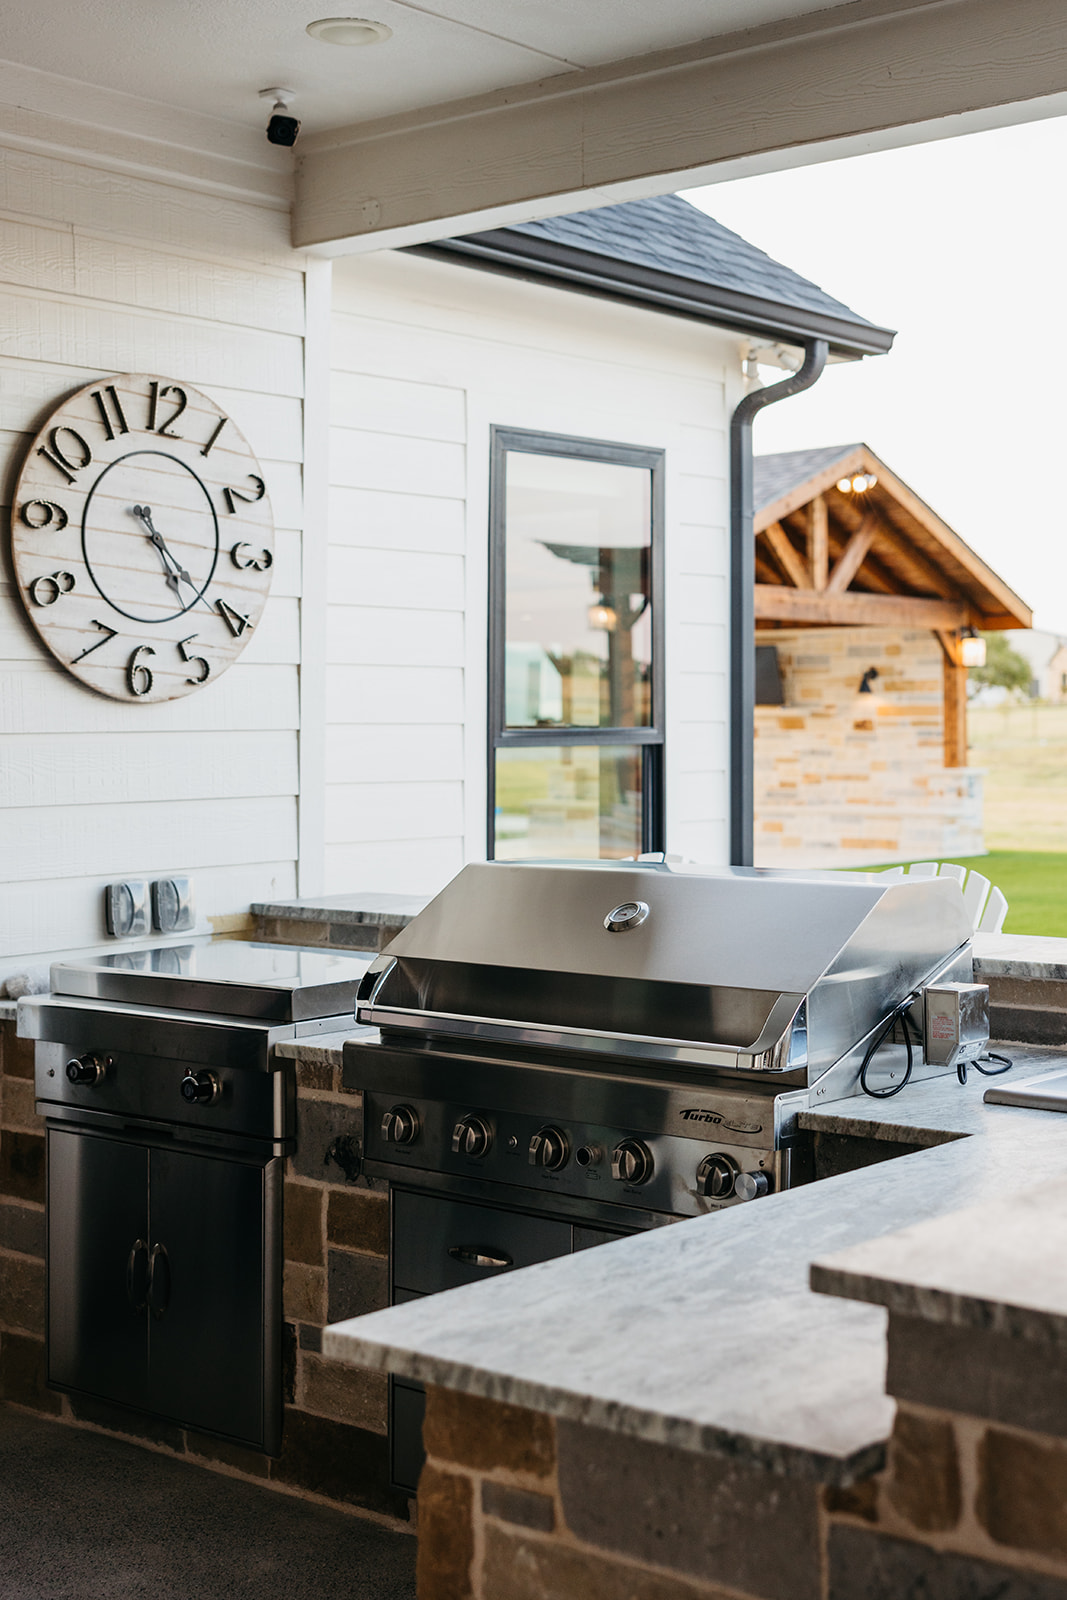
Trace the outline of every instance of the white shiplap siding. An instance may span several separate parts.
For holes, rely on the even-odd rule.
[[[204,160],[171,151],[166,176],[131,175],[109,163],[108,136],[83,133],[81,157],[0,146],[0,513],[7,522],[15,477],[33,434],[63,395],[109,372],[143,371],[204,387],[232,416],[262,460],[278,529],[273,591],[261,624],[240,660],[226,675],[190,697],[159,705],[124,704],[88,693],[44,653],[22,612],[6,553],[0,571],[0,978],[17,959],[98,942],[104,934],[101,886],[111,878],[192,871],[200,910],[207,917],[245,912],[251,900],[296,892],[301,560],[304,261],[289,249],[284,181],[240,169],[263,196],[206,193]]]
[[[701,325],[408,255],[384,253],[336,263],[334,284],[326,763],[326,862],[330,889],[432,890],[485,848],[487,553],[489,438],[492,424],[604,439],[666,450],[668,848],[705,861],[726,860],[728,416],[741,393],[738,338]]]

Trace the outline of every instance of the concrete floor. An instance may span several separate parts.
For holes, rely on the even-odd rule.
[[[234,1595],[258,1600],[414,1600],[415,1540],[364,1520],[219,1475],[110,1438],[19,1413],[0,1404],[0,1595],[3,1600],[227,1600]]]

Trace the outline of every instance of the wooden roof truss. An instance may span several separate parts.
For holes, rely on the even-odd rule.
[[[970,626],[988,629],[1030,627],[1031,611],[967,544],[863,445],[765,507],[756,516],[756,621],[760,627],[850,625],[919,627],[945,634]],[[864,493],[844,493],[835,486],[840,478],[872,473],[878,482]]]

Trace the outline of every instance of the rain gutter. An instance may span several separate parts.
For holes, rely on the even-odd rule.
[[[828,354],[827,339],[817,338],[806,343],[804,360],[800,369],[782,381],[746,394],[734,410],[730,426],[731,516],[730,539],[730,864],[753,866],[754,839],[755,594],[755,550],[752,427],[755,416],[766,407],[813,387],[824,370]]]

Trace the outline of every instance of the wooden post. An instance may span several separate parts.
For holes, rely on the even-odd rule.
[[[961,646],[958,633],[938,630],[937,635],[943,654],[944,764],[946,768],[965,767],[968,763],[967,724],[967,669],[960,660]]]
[[[808,552],[813,588],[820,592],[826,590],[828,578],[828,512],[824,495],[818,495],[811,502],[809,516]]]

